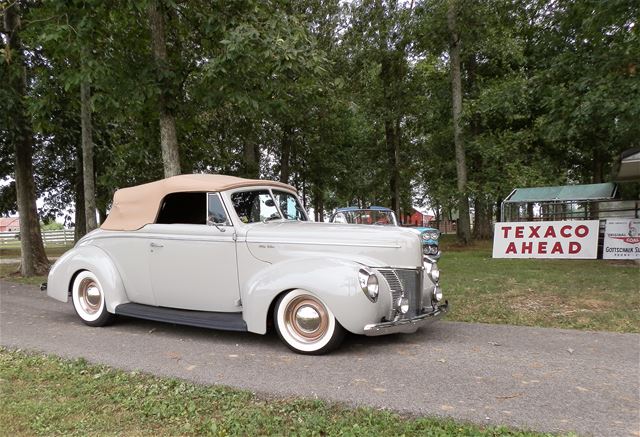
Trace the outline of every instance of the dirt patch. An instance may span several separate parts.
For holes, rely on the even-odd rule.
[[[588,299],[582,299],[579,297],[575,297],[568,299],[552,295],[532,295],[528,296],[515,296],[509,299],[508,305],[511,310],[522,313],[535,313],[546,312],[555,317],[563,317],[578,313],[587,313],[603,311],[612,307],[612,302],[592,298]]]

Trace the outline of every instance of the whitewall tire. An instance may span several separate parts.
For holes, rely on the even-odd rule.
[[[297,289],[285,294],[278,299],[274,309],[274,319],[277,332],[282,341],[292,350],[298,353],[316,355],[326,353],[339,345],[343,339],[345,332],[329,308],[317,297],[303,290]]]
[[[107,311],[104,291],[97,277],[91,271],[82,271],[75,277],[72,287],[72,300],[75,311],[82,321],[89,326],[102,326],[111,322],[114,316]]]

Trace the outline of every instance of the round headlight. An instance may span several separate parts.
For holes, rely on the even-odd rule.
[[[439,233],[435,232],[433,232],[430,234],[430,238],[433,240],[437,240],[439,237]]]
[[[372,300],[375,302],[377,299],[379,291],[379,285],[377,277],[373,274],[371,274],[368,279],[367,286],[367,294],[370,298]]]
[[[372,273],[364,269],[359,269],[359,283],[362,290],[369,300],[376,303],[379,291],[379,283],[377,277]]]

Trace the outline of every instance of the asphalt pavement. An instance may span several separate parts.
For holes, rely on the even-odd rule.
[[[288,350],[273,333],[265,336],[198,329],[121,317],[113,326],[93,328],[83,325],[74,313],[71,303],[64,304],[49,298],[35,287],[0,281],[0,346],[45,352],[68,358],[83,357],[89,361],[127,370],[138,370],[162,376],[172,376],[204,384],[219,384],[248,390],[267,396],[318,398],[354,405],[366,405],[418,416],[443,416],[483,424],[499,424],[540,431],[557,432],[573,431],[583,435],[608,436],[640,436],[640,335],[439,321],[415,334],[368,338],[357,336],[348,337],[342,347],[329,355],[317,357],[296,355]]]

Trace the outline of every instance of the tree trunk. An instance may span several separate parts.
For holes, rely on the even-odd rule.
[[[86,234],[86,229],[85,210],[82,205],[85,205],[84,196],[83,172],[82,151],[78,149],[75,167],[76,172],[75,177],[74,189],[75,193],[75,204],[76,206],[75,211],[74,240],[77,241]]]
[[[400,184],[399,159],[400,137],[400,121],[399,117],[394,116],[394,108],[397,104],[396,97],[392,91],[392,85],[398,70],[394,64],[397,60],[391,54],[387,52],[386,43],[381,38],[379,50],[384,53],[381,62],[380,78],[383,88],[384,106],[384,118],[385,140],[386,144],[390,207],[399,218],[400,210],[399,185]],[[376,7],[381,8],[379,2]]]
[[[175,118],[171,110],[172,99],[170,90],[172,86],[168,73],[168,60],[165,33],[164,18],[164,11],[159,0],[151,0],[149,4],[148,11],[151,31],[153,56],[156,64],[158,83],[160,90],[158,101],[160,136],[165,178],[177,175],[181,173],[179,152],[177,138]]]
[[[461,117],[462,111],[462,88],[461,81],[460,40],[456,24],[456,4],[455,0],[450,0],[447,15],[447,19],[450,36],[450,52],[452,99],[452,110],[457,177],[458,205],[458,212],[459,216],[457,230],[458,239],[464,244],[469,244],[471,241],[471,234],[469,210],[469,203],[467,189],[467,171],[464,145],[462,135]]]
[[[244,144],[243,149],[243,167],[242,176],[244,177],[256,179],[259,178],[260,172],[260,149],[258,144],[251,141],[249,141]]]
[[[322,188],[315,183],[313,186],[313,196],[314,214],[314,218],[315,222],[324,222],[324,192]]]
[[[97,228],[95,190],[95,182],[94,169],[92,125],[91,105],[90,84],[85,79],[81,84],[81,119],[82,141],[83,184],[84,190],[84,212],[85,216],[86,232],[90,232]]]
[[[493,235],[491,224],[492,213],[492,203],[489,202],[486,196],[479,194],[475,199],[475,208],[474,227],[473,232],[474,238],[484,240],[491,239]]]
[[[4,24],[7,40],[7,47],[11,55],[7,57],[10,67],[9,76],[6,80],[16,96],[16,105],[12,111],[13,119],[13,132],[12,138],[15,154],[15,175],[18,211],[20,216],[21,263],[20,269],[23,276],[43,275],[48,271],[49,263],[44,249],[36,203],[36,197],[32,158],[33,152],[33,138],[32,129],[24,105],[24,98],[26,94],[26,69],[23,58],[23,49],[19,34],[20,28],[20,19],[17,2],[13,2],[4,9]]]
[[[281,147],[280,177],[280,181],[284,183],[288,183],[290,175],[290,158],[293,142],[293,128],[286,124],[283,128],[282,142]]]

